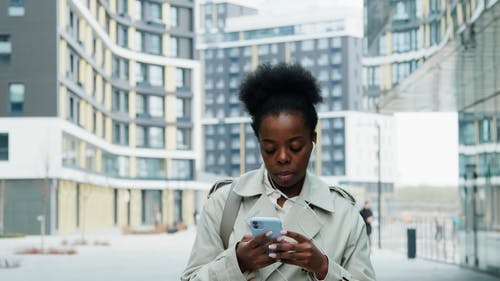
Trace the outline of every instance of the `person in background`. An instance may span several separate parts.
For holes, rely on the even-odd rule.
[[[306,172],[317,136],[316,131],[318,116],[315,105],[322,100],[316,79],[306,70],[299,65],[278,64],[273,66],[265,64],[260,66],[243,81],[240,87],[240,98],[250,115],[252,128],[257,139],[264,164],[258,169],[245,173],[231,183],[221,187],[211,194],[202,211],[196,237],[188,263],[180,280],[206,281],[211,280],[239,281],[250,280],[286,281],[320,280],[336,281],[341,280],[375,281],[375,275],[370,259],[365,225],[352,201],[312,173]],[[224,245],[220,231],[221,220],[227,198],[232,191],[241,197],[240,208],[233,225],[227,249]],[[271,232],[252,237],[249,221],[251,217],[273,217],[282,219],[283,230],[278,237],[270,238]]]
[[[371,235],[372,231],[372,227],[371,225],[374,219],[373,213],[370,207],[369,201],[365,201],[364,205],[360,213],[366,225],[366,232],[368,236],[369,243],[371,249],[372,242]]]

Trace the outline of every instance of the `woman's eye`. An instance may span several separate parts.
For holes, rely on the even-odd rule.
[[[264,152],[267,154],[273,154],[275,151],[275,149],[264,149]]]
[[[290,148],[292,152],[298,152],[302,149],[302,145],[301,147],[292,147]]]

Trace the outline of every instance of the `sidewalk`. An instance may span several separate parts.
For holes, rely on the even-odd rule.
[[[454,265],[436,262],[420,259],[408,259],[404,256],[398,253],[388,250],[381,250],[375,249],[372,255],[372,260],[377,276],[377,280],[384,281],[417,281],[428,280],[451,281],[499,281],[500,277],[496,277],[474,271]]]
[[[20,262],[20,267],[7,269],[0,267],[0,281],[37,281],[41,280],[54,281],[107,281],[111,280],[130,281],[144,280],[151,281],[178,281],[187,261],[195,235],[195,229],[189,229],[183,232],[172,234],[135,235],[121,235],[117,232],[86,236],[89,242],[98,241],[108,241],[110,246],[97,246],[92,243],[86,246],[74,246],[78,253],[70,256],[60,255],[56,256],[44,255],[15,255],[14,251],[28,247],[37,247],[40,242],[40,236],[31,236],[23,238],[0,239],[0,260],[5,259],[16,260]],[[378,281],[411,281],[415,280],[464,281],[500,281],[500,277],[494,277],[455,266],[418,259],[410,260],[400,254],[387,250],[375,250],[372,256]],[[46,247],[56,246],[61,247],[61,240],[75,241],[81,237],[75,236],[64,237],[58,236],[46,237],[45,243]]]

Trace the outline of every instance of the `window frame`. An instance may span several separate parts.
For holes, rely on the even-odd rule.
[[[4,132],[0,133],[0,143],[1,145],[4,140],[5,142],[5,146],[0,146],[0,161],[9,161],[9,133],[5,133]],[[2,138],[4,138],[4,139],[2,142]]]
[[[10,64],[12,57],[12,36],[9,34],[0,34],[0,61],[0,65],[10,65]],[[5,45],[5,47],[1,47],[3,45]]]
[[[9,112],[12,113],[17,114],[22,113],[24,112],[25,94],[25,84],[20,82],[12,82],[8,84],[9,102]],[[22,86],[22,101],[20,106],[20,110],[14,109],[12,98],[13,93],[11,88],[17,85]],[[18,103],[15,104],[19,104],[19,101]]]

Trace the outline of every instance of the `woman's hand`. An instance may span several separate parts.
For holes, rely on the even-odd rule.
[[[306,270],[315,274],[318,279],[324,279],[328,271],[328,258],[314,245],[310,239],[298,233],[290,231],[283,231],[282,234],[295,240],[297,242],[291,243],[293,242],[284,241],[280,243],[270,244],[269,249],[275,252],[270,254],[271,257],[275,257],[279,261],[284,263],[296,265]]]
[[[239,241],[236,247],[236,254],[238,262],[241,272],[250,271],[256,270],[264,267],[276,262],[276,258],[270,258],[268,251],[270,245],[278,241],[275,239],[269,239],[272,233],[269,231],[253,238],[251,235],[245,235],[240,242]]]

